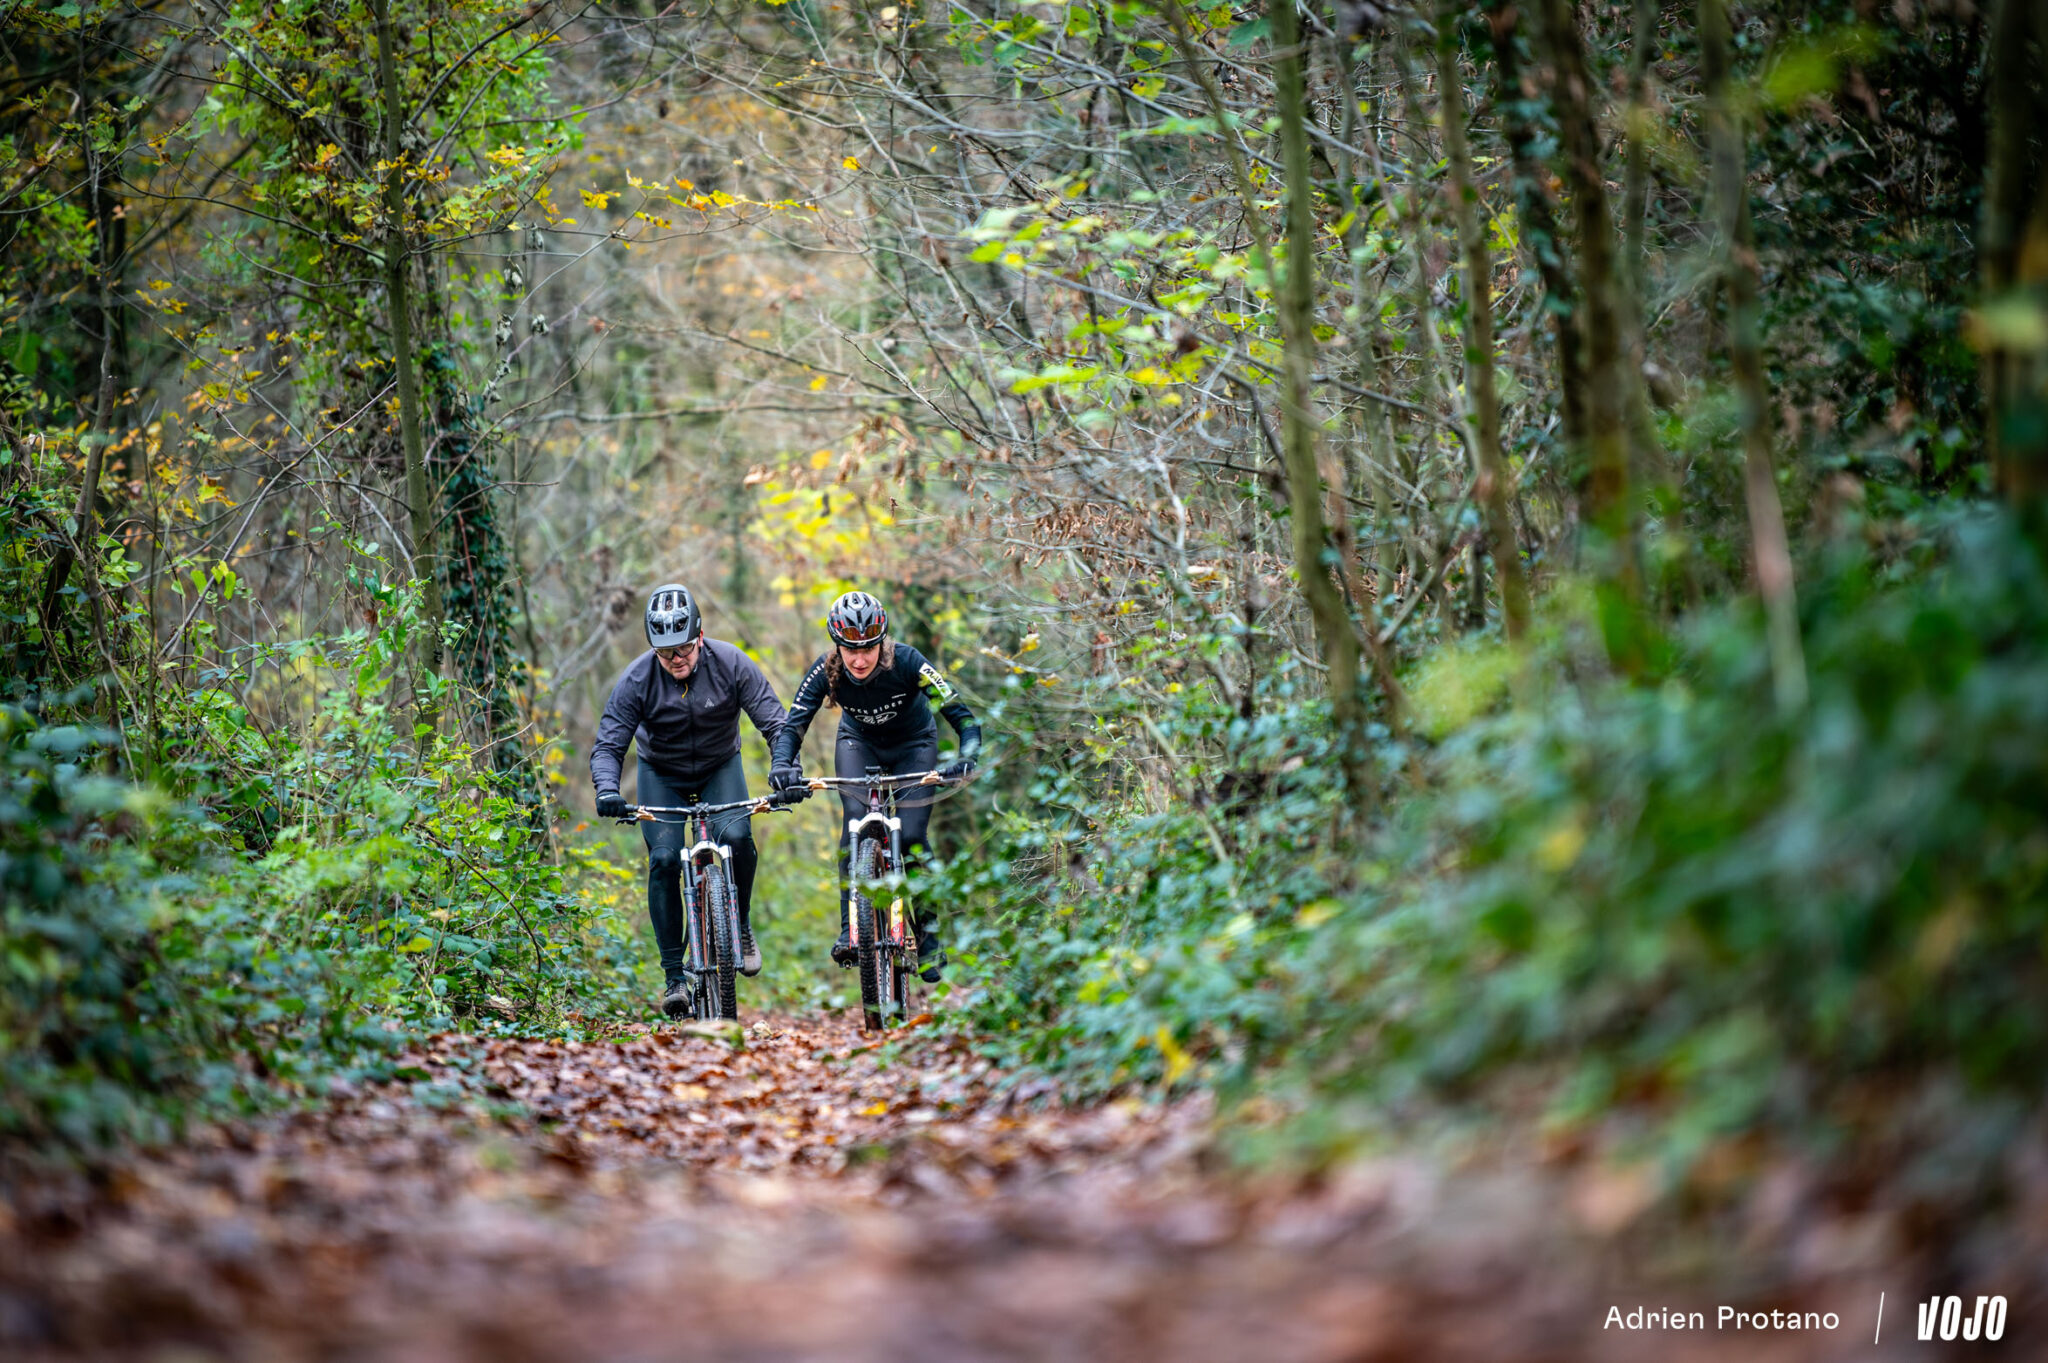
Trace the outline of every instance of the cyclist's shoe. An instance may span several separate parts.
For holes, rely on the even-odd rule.
[[[851,945],[849,932],[843,929],[830,950],[831,960],[840,967],[851,967],[856,963],[857,955],[855,948]]]
[[[741,951],[740,974],[751,978],[758,975],[762,966],[762,959],[753,935],[750,922],[743,918],[740,927],[740,941]]]
[[[919,925],[917,932],[918,959],[920,966],[919,975],[925,982],[936,984],[942,979],[943,968],[947,963],[946,952],[934,933],[927,926]]]
[[[670,1018],[687,1018],[694,1010],[694,980],[687,976],[668,982],[661,999],[661,1007],[664,1015]]]

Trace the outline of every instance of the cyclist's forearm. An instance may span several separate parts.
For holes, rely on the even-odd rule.
[[[617,791],[621,784],[623,759],[627,748],[632,742],[639,723],[640,708],[623,677],[608,699],[594,738],[589,763],[594,789],[600,793]]]
[[[622,766],[621,755],[604,750],[594,748],[590,760],[590,772],[594,791],[599,794],[616,793],[621,789]]]

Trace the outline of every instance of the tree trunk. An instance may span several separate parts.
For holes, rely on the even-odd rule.
[[[1572,206],[1579,281],[1583,300],[1581,327],[1585,364],[1586,399],[1581,498],[1591,560],[1608,604],[1601,614],[1609,658],[1624,671],[1637,672],[1643,663],[1643,642],[1639,636],[1642,587],[1628,464],[1627,418],[1630,386],[1641,381],[1626,365],[1625,285],[1619,276],[1613,219],[1600,162],[1601,147],[1593,110],[1594,87],[1571,0],[1538,0],[1543,35],[1552,69],[1552,97]]]
[[[2048,16],[2027,0],[1998,0],[1992,18],[1987,97],[1990,133],[1979,242],[1981,290],[1985,303],[1980,331],[1989,449],[1998,486],[2038,537],[2048,541],[2048,357],[2033,334],[2048,311],[2048,174],[2030,175],[2030,131],[2038,105],[2037,72],[2027,44],[2030,11],[2035,40],[2048,50]]]
[[[1317,341],[1313,329],[1314,287],[1314,193],[1308,141],[1302,30],[1294,0],[1277,0],[1271,5],[1276,61],[1276,94],[1286,180],[1287,256],[1284,280],[1280,282],[1279,312],[1283,337],[1282,449],[1289,494],[1296,567],[1329,672],[1327,685],[1347,778],[1355,796],[1364,794],[1363,751],[1364,712],[1359,687],[1360,649],[1352,621],[1326,562],[1328,537],[1322,509],[1320,473],[1317,454],[1318,423],[1311,388]]]
[[[1713,193],[1721,247],[1721,271],[1727,297],[1729,345],[1745,454],[1745,493],[1750,522],[1755,576],[1766,611],[1775,692],[1780,709],[1790,713],[1804,707],[1807,690],[1790,551],[1773,464],[1761,345],[1757,262],[1747,203],[1744,138],[1729,96],[1730,33],[1726,0],[1702,0],[1700,30],[1701,66],[1710,147]]]
[[[1465,346],[1467,403],[1474,439],[1476,493],[1485,517],[1507,638],[1518,643],[1528,631],[1530,606],[1508,499],[1509,476],[1501,444],[1501,422],[1495,370],[1490,256],[1468,142],[1457,29],[1463,6],[1448,2],[1441,8],[1437,50],[1446,147],[1465,272]]]
[[[1645,497],[1664,527],[1663,551],[1655,559],[1662,569],[1676,566],[1688,598],[1698,598],[1697,582],[1686,544],[1682,491],[1657,430],[1643,376],[1647,359],[1648,275],[1645,240],[1649,173],[1649,142],[1652,122],[1649,67],[1660,36],[1661,0],[1635,0],[1632,42],[1628,70],[1629,101],[1625,127],[1626,153],[1622,207],[1622,271],[1627,291],[1623,314],[1628,324],[1626,362],[1630,375],[1627,416],[1633,470],[1644,482]]]
[[[1586,386],[1577,290],[1565,254],[1565,245],[1545,170],[1537,154],[1537,138],[1527,110],[1536,92],[1524,86],[1519,15],[1511,0],[1494,0],[1488,11],[1495,56],[1495,99],[1514,170],[1517,209],[1523,244],[1537,270],[1546,298],[1545,312],[1551,319],[1558,377],[1560,421],[1564,447],[1575,452],[1581,449],[1585,431]]]
[[[81,442],[85,455],[80,491],[71,516],[71,530],[53,555],[46,571],[40,607],[43,642],[41,656],[62,669],[58,646],[61,598],[75,568],[84,574],[88,619],[98,649],[109,668],[113,665],[104,632],[96,571],[99,531],[99,490],[106,448],[111,444],[114,407],[120,392],[116,376],[117,314],[112,206],[103,184],[105,169],[89,129],[85,140],[90,202],[95,208],[95,253],[98,317],[101,334],[99,373],[92,413]],[[78,96],[83,107],[88,96],[81,86]]]
[[[1660,36],[1661,0],[1635,0],[1632,42],[1628,71],[1629,105],[1627,115],[1623,205],[1624,268],[1639,310],[1648,302],[1645,241],[1648,188],[1648,147],[1651,116],[1649,66]]]
[[[388,221],[383,263],[400,410],[400,426],[412,542],[412,574],[421,584],[426,616],[418,645],[419,691],[415,705],[417,722],[433,727],[438,725],[438,707],[428,694],[441,669],[444,608],[439,578],[433,498],[425,464],[420,388],[410,312],[410,234],[405,221],[402,129],[405,117],[396,70],[388,0],[373,0],[378,46],[378,69],[383,101],[384,198]]]
[[[1277,274],[1267,232],[1255,205],[1256,195],[1212,70],[1189,30],[1186,14],[1177,0],[1166,0],[1166,10],[1179,50],[1209,104],[1230,163],[1252,241],[1253,257],[1277,295],[1283,338],[1281,452],[1289,499],[1296,570],[1328,672],[1326,684],[1348,791],[1360,805],[1371,799],[1363,748],[1364,710],[1359,684],[1360,641],[1325,557],[1328,538],[1316,450],[1316,424],[1311,393],[1315,340],[1313,332],[1313,203],[1300,20],[1290,0],[1280,0],[1269,9],[1274,25],[1277,101],[1287,185],[1288,267],[1283,281]]]

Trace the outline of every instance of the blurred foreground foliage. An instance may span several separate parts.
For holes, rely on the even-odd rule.
[[[249,1109],[350,1072],[390,1073],[390,1052],[407,1033],[458,1024],[477,1031],[557,1029],[620,998],[629,952],[578,882],[604,873],[593,859],[556,853],[511,779],[482,755],[442,739],[421,756],[397,731],[410,712],[395,684],[418,619],[417,593],[369,582],[381,625],[215,661],[199,686],[162,688],[120,729],[91,718],[139,702],[120,690],[28,698],[0,708],[0,879],[5,896],[0,938],[0,1135],[50,1154],[167,1137],[188,1117]],[[303,722],[262,726],[236,696],[271,667],[311,684],[320,704]]]
[[[1698,613],[1663,641],[1662,667],[1633,681],[1603,666],[1590,593],[1559,589],[1525,658],[1479,639],[1427,657],[1410,676],[1433,738],[1378,745],[1382,773],[1418,780],[1417,792],[1348,847],[1335,837],[1341,800],[1321,701],[1286,700],[1250,722],[1191,701],[1166,734],[1226,754],[1225,767],[1177,772],[1197,793],[1150,811],[1134,785],[1121,802],[1100,802],[1105,748],[1041,770],[1029,796],[1059,814],[998,816],[980,865],[955,864],[951,892],[970,905],[963,952],[981,983],[972,1018],[1008,1059],[1057,1076],[1074,1092],[1214,1081],[1262,1147],[1320,1159],[1419,1119],[1523,1112],[1555,1140],[1602,1123],[1679,1173],[1724,1139],[1767,1137],[1819,1148],[1923,1115],[1922,1157],[1980,1169],[2048,1063],[2048,1023],[2037,1006],[2048,977],[2048,582],[2038,550],[2003,512],[1949,512],[1903,560],[1838,543],[1809,572],[1804,623],[1813,691],[1803,712],[1774,707],[1760,610],[1745,601]]]

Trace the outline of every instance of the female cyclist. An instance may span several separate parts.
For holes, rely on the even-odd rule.
[[[938,730],[928,702],[935,703],[959,736],[959,756],[940,771],[951,780],[973,772],[981,748],[981,730],[974,716],[932,663],[911,646],[889,639],[887,613],[875,596],[856,591],[840,596],[827,613],[827,627],[834,647],[811,666],[797,689],[787,721],[773,740],[769,785],[778,792],[803,789],[805,781],[798,750],[812,720],[827,701],[843,711],[835,746],[835,771],[840,778],[858,778],[874,766],[889,774],[921,773],[937,766]],[[840,932],[831,954],[836,963],[848,967],[856,961],[848,936],[849,824],[865,816],[869,808],[863,791],[841,788],[844,816],[839,840]],[[906,861],[913,866],[924,861],[931,802],[914,798],[898,804]],[[930,921],[920,912],[916,926],[921,976],[936,983],[945,958]]]

